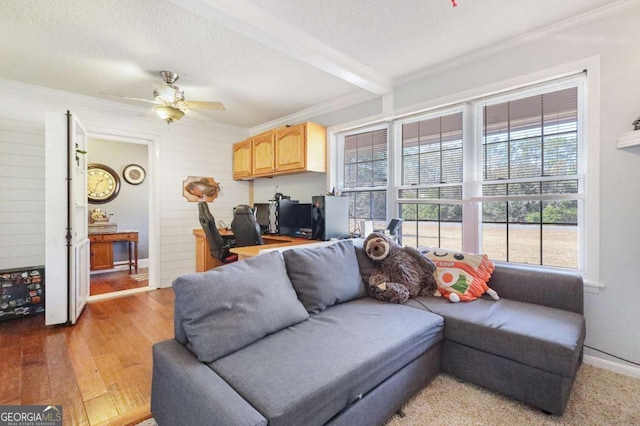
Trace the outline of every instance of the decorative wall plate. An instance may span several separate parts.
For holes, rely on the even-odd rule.
[[[217,197],[220,190],[219,184],[215,181],[213,177],[189,176],[182,182],[183,186],[183,196],[190,202],[197,202],[202,201],[211,202]]]
[[[138,185],[142,183],[145,179],[146,175],[146,171],[142,166],[135,164],[129,164],[124,168],[123,172],[123,176],[126,181],[130,184],[134,185]]]

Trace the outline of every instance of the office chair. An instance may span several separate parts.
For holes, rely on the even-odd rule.
[[[235,246],[230,242],[225,242],[218,230],[215,223],[215,220],[210,211],[206,202],[202,201],[198,203],[199,217],[200,222],[208,242],[211,256],[223,263],[230,263],[238,260],[237,255],[229,253],[229,249]]]
[[[262,245],[263,241],[261,235],[260,227],[256,220],[252,210],[248,205],[238,205],[235,209],[233,219],[231,225],[237,247],[260,245]]]

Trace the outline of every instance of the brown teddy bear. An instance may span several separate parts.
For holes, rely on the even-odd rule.
[[[377,264],[377,268],[370,276],[367,288],[368,293],[376,299],[396,303],[404,303],[410,298],[418,296],[432,296],[438,288],[434,275],[436,267],[433,262],[419,253],[416,249],[409,247],[401,247],[387,236],[381,233],[374,232],[365,239],[363,246],[367,256]]]

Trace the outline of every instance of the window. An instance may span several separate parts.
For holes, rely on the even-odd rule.
[[[597,277],[597,246],[587,253],[587,238],[594,244],[594,234],[587,225],[597,211],[597,163],[590,157],[590,176],[588,181],[584,116],[585,112],[587,77],[581,74],[500,94],[465,101],[448,108],[393,120],[388,150],[386,129],[364,129],[343,136],[342,189],[351,199],[351,230],[358,230],[361,220],[375,220],[375,228],[383,228],[388,219],[399,216],[404,219],[401,240],[404,245],[416,247],[424,245],[487,253],[492,259],[574,269],[583,273],[586,278]],[[589,263],[595,264],[589,277],[586,270]],[[594,195],[587,195],[586,187],[593,188]]]
[[[387,199],[388,150],[387,129],[383,128],[344,136],[343,151],[344,158],[343,181],[342,187],[344,192],[350,199],[350,232],[360,231],[360,223],[364,220],[373,220],[375,229],[386,228]]]
[[[463,114],[460,112],[398,123],[396,127],[399,131],[401,144],[401,184],[398,190],[398,200],[400,213],[404,221],[402,231],[402,240],[403,244],[415,247],[422,245],[445,247],[462,250],[462,201],[463,167]]]
[[[482,176],[482,250],[494,259],[525,263],[573,268],[579,268],[579,211],[583,208],[582,204],[584,183],[580,171],[581,145],[579,141],[579,91],[576,85],[568,88],[507,100],[482,102],[477,108],[482,118],[479,159]]]

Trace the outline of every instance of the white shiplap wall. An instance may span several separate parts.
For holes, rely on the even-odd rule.
[[[216,218],[231,223],[233,205],[249,202],[248,182],[232,181],[232,144],[247,137],[249,133],[247,129],[210,123],[206,125],[190,122],[186,118],[169,126],[159,120],[137,117],[141,109],[111,102],[4,80],[0,80],[0,256],[0,267],[5,268],[44,264],[44,120],[46,111],[65,112],[68,108],[78,116],[91,136],[149,140],[150,164],[147,177],[153,182],[151,186],[150,263],[156,257],[156,268],[151,272],[152,286],[168,287],[177,276],[195,271],[195,242],[192,230],[200,227],[196,203],[189,203],[182,195],[182,181],[189,175],[213,176],[221,185],[221,193],[209,207]]]
[[[232,143],[241,139],[237,134],[226,134],[217,130],[208,134],[199,134],[195,133],[183,138],[163,138],[160,153],[160,161],[162,172],[158,179],[159,186],[161,238],[161,286],[168,286],[177,276],[194,271],[195,248],[192,230],[200,227],[198,220],[197,203],[190,203],[182,196],[183,190],[182,182],[189,176],[211,176],[219,183],[221,190],[217,199],[208,206],[217,221],[223,220],[229,225],[232,218],[232,210],[235,205],[248,202],[248,183],[232,181]]]
[[[44,127],[38,124],[24,121],[2,119],[0,123],[0,269],[44,265],[44,176],[45,172],[44,149]]]

